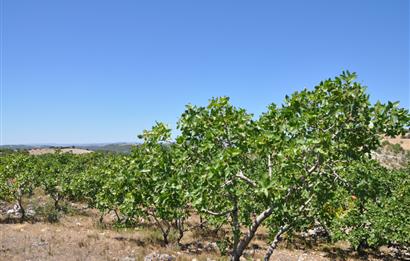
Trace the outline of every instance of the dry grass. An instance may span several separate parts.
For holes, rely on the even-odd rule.
[[[405,150],[410,150],[410,138],[390,138],[386,139],[388,141],[392,144],[400,144],[401,147]]]
[[[0,260],[71,260],[75,261],[90,260],[142,260],[147,255],[154,252],[173,255],[178,260],[227,260],[226,256],[222,257],[215,246],[216,236],[208,231],[201,232],[199,228],[185,233],[181,247],[174,242],[165,247],[161,241],[161,233],[154,227],[147,224],[131,228],[116,228],[111,222],[115,216],[105,218],[108,225],[102,226],[96,222],[99,215],[97,211],[88,209],[84,210],[79,209],[62,217],[58,223],[38,222],[18,224],[14,223],[0,223]],[[292,242],[291,245],[283,244],[275,252],[271,260],[358,260],[357,256],[342,247],[322,245],[311,246],[301,242]],[[257,236],[251,243],[248,251],[246,260],[261,260],[267,246],[265,242],[267,235],[267,228],[261,228]],[[194,216],[189,222],[196,222],[198,218]],[[222,236],[225,230],[221,229],[218,236]],[[375,258],[369,258],[369,260],[383,260]]]

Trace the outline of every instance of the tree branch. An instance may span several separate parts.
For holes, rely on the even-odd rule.
[[[319,159],[318,159],[315,164],[316,165],[314,165],[309,169],[306,170],[308,174],[310,174],[314,172],[317,168],[319,165]]]
[[[207,214],[215,216],[223,216],[228,214],[232,211],[230,210],[223,212],[216,212],[209,210],[205,209],[201,209],[201,211]]]
[[[282,226],[281,226],[279,230],[275,236],[273,241],[268,248],[268,249],[264,257],[264,261],[269,261],[270,258],[273,252],[276,248],[281,239],[281,237],[290,227],[290,225],[286,224]]]
[[[240,242],[237,248],[236,254],[238,258],[239,260],[239,258],[254,236],[258,228],[265,219],[269,217],[272,213],[274,208],[270,207],[257,216],[255,220],[244,237]]]
[[[340,180],[343,184],[345,186],[350,189],[352,187],[350,183],[346,180],[343,178],[337,173],[333,170],[332,173],[333,171],[333,176],[334,176],[336,180]]]
[[[237,175],[235,176],[242,180],[246,181],[249,184],[254,187],[258,187],[257,186],[256,182],[255,182],[249,178],[244,175],[242,171],[239,171]]]
[[[291,228],[292,224],[286,224],[282,226],[281,226],[279,230],[275,236],[273,241],[268,248],[268,249],[264,257],[264,261],[268,261],[270,258],[273,252],[277,247],[277,246],[281,239],[281,236]],[[298,211],[303,211],[313,198],[314,195],[311,195],[307,201],[299,207]]]
[[[232,184],[234,182],[231,180],[226,180],[222,186],[221,187],[223,188],[228,185]]]

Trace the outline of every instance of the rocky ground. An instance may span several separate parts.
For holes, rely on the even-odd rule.
[[[392,169],[404,167],[410,162],[410,134],[404,137],[398,138],[387,138],[382,141],[382,147],[376,151],[372,152],[372,157],[380,162],[384,166]]]
[[[37,206],[32,202],[28,202],[28,213],[37,217],[31,217],[29,221],[23,223],[19,223],[18,215],[15,211],[15,207],[4,204],[0,206],[0,260],[71,260],[75,261],[90,260],[116,260],[120,261],[145,260],[227,260],[227,256],[222,258],[217,246],[215,237],[198,229],[186,233],[180,247],[174,242],[165,247],[161,241],[161,235],[157,229],[148,225],[144,225],[133,228],[116,228],[111,225],[111,221],[114,217],[107,216],[104,224],[98,223],[98,212],[79,205],[71,205],[65,215],[60,218],[59,222],[51,223],[39,217],[43,215],[44,206]],[[324,243],[315,244],[310,241],[298,241],[290,243],[283,243],[275,252],[271,260],[286,260],[291,261],[314,260],[359,260],[357,254],[349,249],[347,244],[328,245]],[[262,229],[247,251],[245,260],[262,260],[266,245],[263,240],[266,236],[266,232]],[[369,254],[366,260],[396,260],[394,256],[395,249],[383,248],[381,252]]]

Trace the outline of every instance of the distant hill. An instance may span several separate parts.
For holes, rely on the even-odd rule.
[[[111,152],[124,153],[128,153],[130,152],[132,147],[137,145],[138,144],[126,143],[114,143],[110,144],[100,144],[80,145],[75,147],[86,149],[94,151],[104,151]]]
[[[29,150],[35,148],[43,148],[48,147],[50,146],[42,145],[0,145],[1,150],[2,149],[19,150]]]

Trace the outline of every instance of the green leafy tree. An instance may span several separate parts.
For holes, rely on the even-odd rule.
[[[279,108],[272,104],[256,123],[243,109],[236,108],[229,104],[228,98],[212,99],[207,107],[188,106],[179,123],[181,133],[177,143],[183,148],[185,161],[190,167],[193,204],[200,212],[208,214],[213,219],[220,217],[229,217],[219,220],[229,223],[232,229],[231,240],[231,260],[238,260],[261,224],[267,220],[273,232],[273,240],[264,259],[269,259],[282,234],[291,229],[305,226],[316,217],[330,216],[322,206],[331,203],[335,195],[334,191],[339,187],[354,187],[360,185],[354,180],[349,180],[349,166],[353,163],[365,163],[371,152],[380,145],[379,136],[383,134],[394,136],[402,133],[404,127],[409,125],[409,116],[406,110],[398,108],[396,103],[371,105],[364,87],[354,81],[356,75],[346,72],[338,77],[324,81],[313,89],[294,93],[291,97],[286,97],[285,104]],[[249,227],[247,233],[241,233],[241,226]]]
[[[343,210],[340,215],[331,220],[331,228],[334,240],[347,240],[362,253],[365,247],[376,247],[386,244],[408,245],[410,236],[410,169],[406,168],[398,170],[389,170],[382,167],[376,162],[369,162],[369,164],[358,165],[349,167],[355,170],[349,172],[353,179],[357,179],[357,186],[352,189],[342,189],[338,192],[343,206]]]
[[[263,133],[258,139],[260,155],[267,154],[268,161],[272,168],[268,168],[273,177],[268,187],[271,191],[273,201],[266,204],[281,209],[274,211],[274,222],[269,223],[276,235],[264,259],[268,259],[277,245],[278,238],[289,229],[296,228],[313,222],[322,216],[333,217],[329,211],[329,207],[335,209],[340,208],[340,202],[334,200],[337,196],[335,192],[339,187],[347,188],[351,191],[358,190],[369,176],[360,171],[367,165],[372,152],[380,146],[380,135],[386,135],[395,136],[403,133],[405,127],[409,125],[409,116],[408,111],[398,108],[398,104],[389,102],[385,106],[379,102],[372,106],[363,86],[355,81],[356,75],[345,71],[340,77],[323,81],[311,91],[305,90],[295,93],[290,97],[286,97],[285,104],[278,110],[274,104],[270,106],[268,112],[261,117],[260,122]],[[361,166],[354,169],[350,166]],[[377,187],[374,183],[373,190]]]
[[[39,160],[40,176],[40,184],[43,188],[46,193],[52,198],[54,202],[54,206],[57,211],[61,210],[60,202],[67,196],[70,183],[71,179],[74,174],[73,172],[74,168],[78,163],[75,155],[68,153],[63,153],[57,150],[55,154],[46,154],[37,156]]]
[[[126,222],[130,221],[136,214],[134,210],[130,211],[125,211],[127,210],[124,206],[127,194],[132,192],[135,188],[136,182],[134,175],[130,157],[119,154],[113,154],[104,156],[104,160],[97,168],[93,168],[90,173],[93,180],[94,179],[99,186],[94,188],[95,194],[95,205],[102,213],[100,221],[105,213],[114,212],[119,223],[123,221],[119,214],[121,209],[128,214],[125,218]]]
[[[171,133],[170,129],[161,123],[157,123],[151,130],[146,130],[139,137],[143,139],[143,143],[132,151],[130,162],[130,169],[127,173],[126,176],[129,181],[128,185],[131,189],[126,192],[124,202],[121,206],[121,211],[129,216],[141,216],[149,219],[161,230],[163,237],[164,244],[169,244],[169,234],[174,223],[180,232],[178,242],[182,238],[184,230],[183,224],[187,213],[182,187],[183,182],[179,177],[178,169],[176,166],[176,152],[173,145],[170,144]]]
[[[68,192],[69,194],[68,196],[71,200],[80,201],[87,203],[89,207],[97,207],[97,197],[101,190],[104,185],[108,179],[106,169],[111,167],[113,159],[115,156],[111,154],[101,153],[94,153],[84,154],[77,158],[77,168],[74,175],[72,175],[70,180]]]
[[[0,200],[9,201],[16,201],[21,215],[21,222],[26,218],[26,213],[23,201],[24,196],[31,195],[38,184],[37,165],[36,159],[32,156],[22,152],[20,153],[15,153],[9,154],[0,158],[1,163],[0,182]]]
[[[192,204],[201,215],[206,215],[208,219],[214,222],[228,223],[232,229],[231,237],[226,239],[230,244],[232,258],[236,260],[241,256],[244,249],[241,242],[241,225],[252,225],[253,213],[262,207],[258,199],[259,194],[254,189],[258,181],[263,179],[261,172],[254,171],[259,161],[252,151],[254,137],[258,134],[258,130],[252,116],[243,109],[236,108],[230,104],[228,98],[223,97],[211,100],[207,107],[188,106],[186,110],[182,115],[178,125],[181,133],[177,140],[183,154],[182,156],[187,166],[186,170],[189,174],[187,180],[187,184],[190,188],[190,195]],[[244,175],[252,175],[257,181],[251,180]]]

